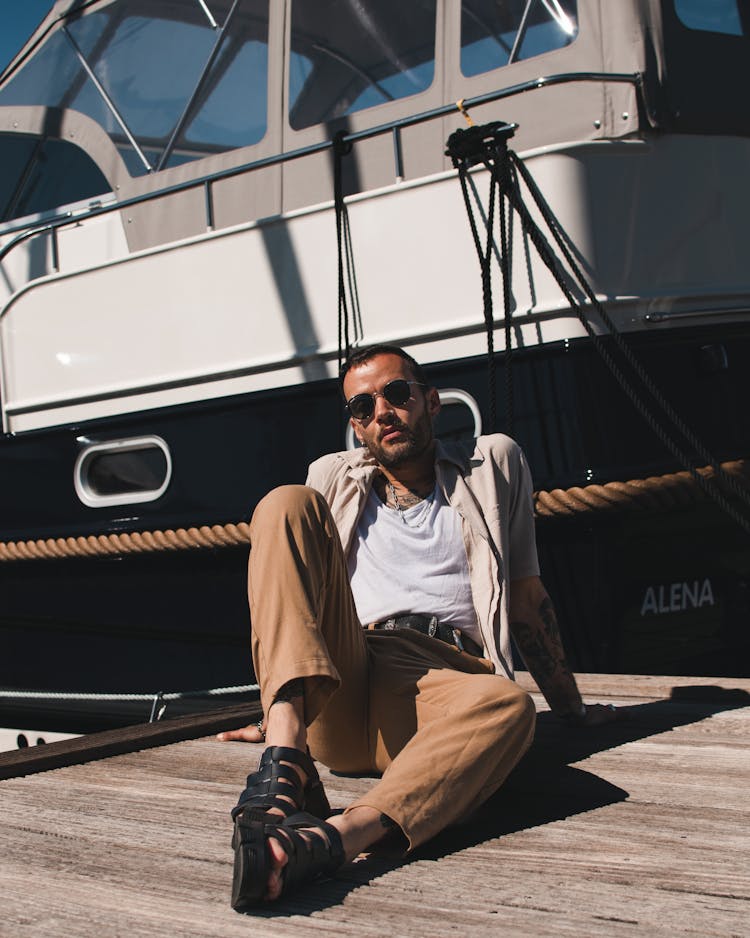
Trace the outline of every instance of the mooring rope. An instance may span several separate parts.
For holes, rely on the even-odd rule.
[[[250,527],[246,521],[208,526],[124,533],[0,542],[0,562],[27,560],[65,559],[74,557],[119,555],[191,549],[242,546],[250,543]],[[687,506],[705,498],[705,494],[695,481],[692,472],[684,471],[622,482],[616,481],[534,493],[535,516],[540,520],[555,517],[570,517],[576,514],[603,511],[634,509],[666,510]],[[750,462],[741,459],[721,463],[722,475],[727,475],[741,483],[750,480]],[[704,483],[720,485],[722,479],[711,465],[696,470]]]
[[[618,510],[668,510],[691,505],[707,497],[689,470],[672,473],[622,482],[618,481],[549,491],[538,491],[534,493],[534,504],[535,514],[538,519],[569,517],[580,514]],[[744,459],[721,463],[722,473],[747,481],[750,476],[750,463]],[[717,482],[717,475],[712,466],[696,469],[706,482]]]
[[[0,542],[0,561],[55,559],[88,556],[115,555],[200,548],[214,548],[249,544],[249,524],[244,522],[208,526],[111,534],[4,542]]]

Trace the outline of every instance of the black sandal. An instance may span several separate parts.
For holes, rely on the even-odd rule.
[[[277,809],[286,818],[305,809],[318,818],[330,817],[331,809],[313,760],[308,753],[290,747],[270,746],[263,752],[257,771],[247,777],[246,787],[232,811],[233,820],[242,814],[248,818],[267,820],[266,815],[270,808]],[[299,774],[291,766],[282,763],[291,763],[300,767],[307,776],[307,780],[303,787]]]
[[[231,905],[237,912],[244,912],[263,902],[266,892],[271,859],[269,839],[275,839],[282,847],[289,860],[282,870],[282,896],[323,875],[330,875],[344,863],[345,857],[339,832],[331,825],[305,812],[299,812],[278,823],[269,823],[269,815],[264,821],[244,812],[236,819],[233,843],[235,855]]]

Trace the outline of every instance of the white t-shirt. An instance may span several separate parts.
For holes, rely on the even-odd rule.
[[[465,632],[481,646],[482,642],[478,627],[472,598],[467,557],[461,530],[461,520],[457,512],[449,506],[441,490],[436,486],[432,496],[402,513],[384,504],[372,489],[359,522],[348,560],[348,571],[360,623],[367,624],[401,614],[420,613],[436,616],[439,621]]]

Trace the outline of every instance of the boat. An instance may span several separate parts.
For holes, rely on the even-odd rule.
[[[0,642],[0,725],[78,733],[205,704],[210,691],[252,688],[244,578],[248,520],[257,501],[274,485],[304,480],[307,465],[320,454],[354,445],[335,378],[346,346],[397,342],[424,363],[443,400],[442,436],[510,430],[527,453],[536,485],[540,556],[574,668],[594,672],[748,675],[750,584],[747,495],[750,266],[748,256],[750,113],[732,92],[750,79],[750,20],[740,0],[707,5],[685,0],[221,0],[58,0],[0,78],[0,479]],[[503,126],[591,289],[567,298],[517,221],[508,234],[509,289],[503,305],[498,244],[488,249],[495,304],[490,309],[455,162],[445,142],[468,121],[478,128]],[[490,175],[482,161],[463,163],[469,206],[485,244]],[[616,346],[637,361],[636,377],[625,379],[607,356]]]

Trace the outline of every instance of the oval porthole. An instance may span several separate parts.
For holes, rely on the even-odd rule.
[[[102,507],[152,501],[160,497],[168,487],[172,472],[172,462],[168,446],[162,438],[155,436],[148,436],[87,444],[77,458],[74,469],[74,487],[79,500],[90,507]]]
[[[435,432],[437,437],[447,440],[475,438],[481,435],[482,429],[482,420],[479,407],[472,395],[461,389],[447,388],[438,390],[441,403],[441,411],[435,422]],[[347,422],[346,433],[346,448],[350,450],[357,448],[359,445],[350,422]]]

